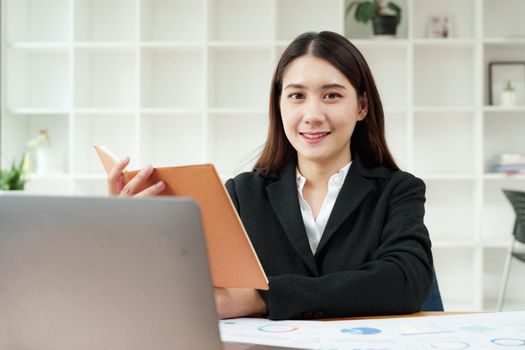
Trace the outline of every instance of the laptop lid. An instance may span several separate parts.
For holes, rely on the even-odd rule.
[[[192,200],[176,198],[99,198],[18,196],[0,196],[0,348],[13,349],[66,350],[119,349],[202,349],[217,350],[221,348],[202,226],[199,210]]]

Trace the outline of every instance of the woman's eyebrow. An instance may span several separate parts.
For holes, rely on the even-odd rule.
[[[326,89],[335,88],[345,89],[346,91],[346,87],[340,84],[334,83],[332,84],[326,84],[321,86],[322,89]]]
[[[284,89],[294,88],[303,89],[305,88],[305,86],[300,84],[296,84],[292,83],[293,84],[288,84]]]
[[[323,89],[338,88],[346,90],[346,87],[340,84],[334,83],[330,84],[326,84],[321,86],[321,89]],[[284,88],[285,90],[291,88],[303,89],[307,88],[303,85],[301,84],[297,84],[291,83],[293,84],[289,84]]]

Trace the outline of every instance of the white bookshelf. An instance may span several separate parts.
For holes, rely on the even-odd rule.
[[[26,150],[26,141],[36,136],[39,129],[48,128],[54,156],[47,175],[31,175],[27,192],[52,194],[105,195],[105,177],[90,145],[103,143],[119,155],[131,155],[133,169],[149,162],[157,166],[207,162],[214,162],[224,179],[250,168],[266,136],[268,95],[271,75],[280,54],[293,38],[304,31],[332,30],[347,35],[363,52],[372,69],[384,102],[388,143],[401,167],[423,178],[428,187],[426,223],[434,243],[435,265],[447,310],[494,310],[504,257],[513,223],[513,211],[501,192],[502,187],[525,190],[525,177],[488,173],[489,160],[499,152],[525,152],[525,106],[509,108],[488,105],[488,63],[496,60],[525,61],[525,26],[521,18],[525,8],[523,0],[399,0],[403,17],[396,40],[373,39],[370,26],[345,19],[345,0],[2,0],[2,78],[1,159],[3,167]],[[426,34],[427,19],[430,14],[449,14],[453,19],[451,36],[447,39],[427,39]],[[525,308],[523,267],[516,263],[512,271],[508,297],[510,307]]]

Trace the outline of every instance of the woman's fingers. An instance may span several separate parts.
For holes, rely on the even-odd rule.
[[[147,188],[136,195],[137,196],[153,196],[158,194],[164,190],[165,189],[165,185],[163,181],[160,181],[155,184]]]
[[[150,164],[137,173],[137,175],[126,184],[124,182],[123,171],[129,163],[131,158],[125,157],[114,166],[108,175],[108,191],[109,195],[114,195],[129,196],[133,195],[142,196],[151,196],[156,195],[163,191],[165,187],[165,183],[161,181],[139,192],[139,189],[144,188],[144,182],[150,177],[154,170],[154,169]]]
[[[152,175],[154,168],[150,165],[148,165],[138,172],[136,176],[127,183],[121,190],[120,195],[124,196],[128,196],[137,194],[138,190],[144,187],[144,182]]]
[[[107,182],[108,180],[108,195],[119,195],[122,189],[124,183],[122,173],[131,160],[127,155],[126,157],[119,161],[111,170],[108,175]]]

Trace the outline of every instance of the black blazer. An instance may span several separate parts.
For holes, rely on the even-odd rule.
[[[296,160],[290,161],[279,174],[266,177],[257,172],[243,173],[226,182],[226,187],[250,238],[269,280],[270,291],[260,292],[267,306],[269,319],[307,319],[311,318],[410,313],[418,311],[430,289],[432,277],[432,262],[431,245],[428,232],[423,222],[425,195],[425,186],[423,181],[406,172],[389,170],[385,168],[366,168],[355,156],[328,221],[315,255],[311,252],[300,210],[296,181]]]

